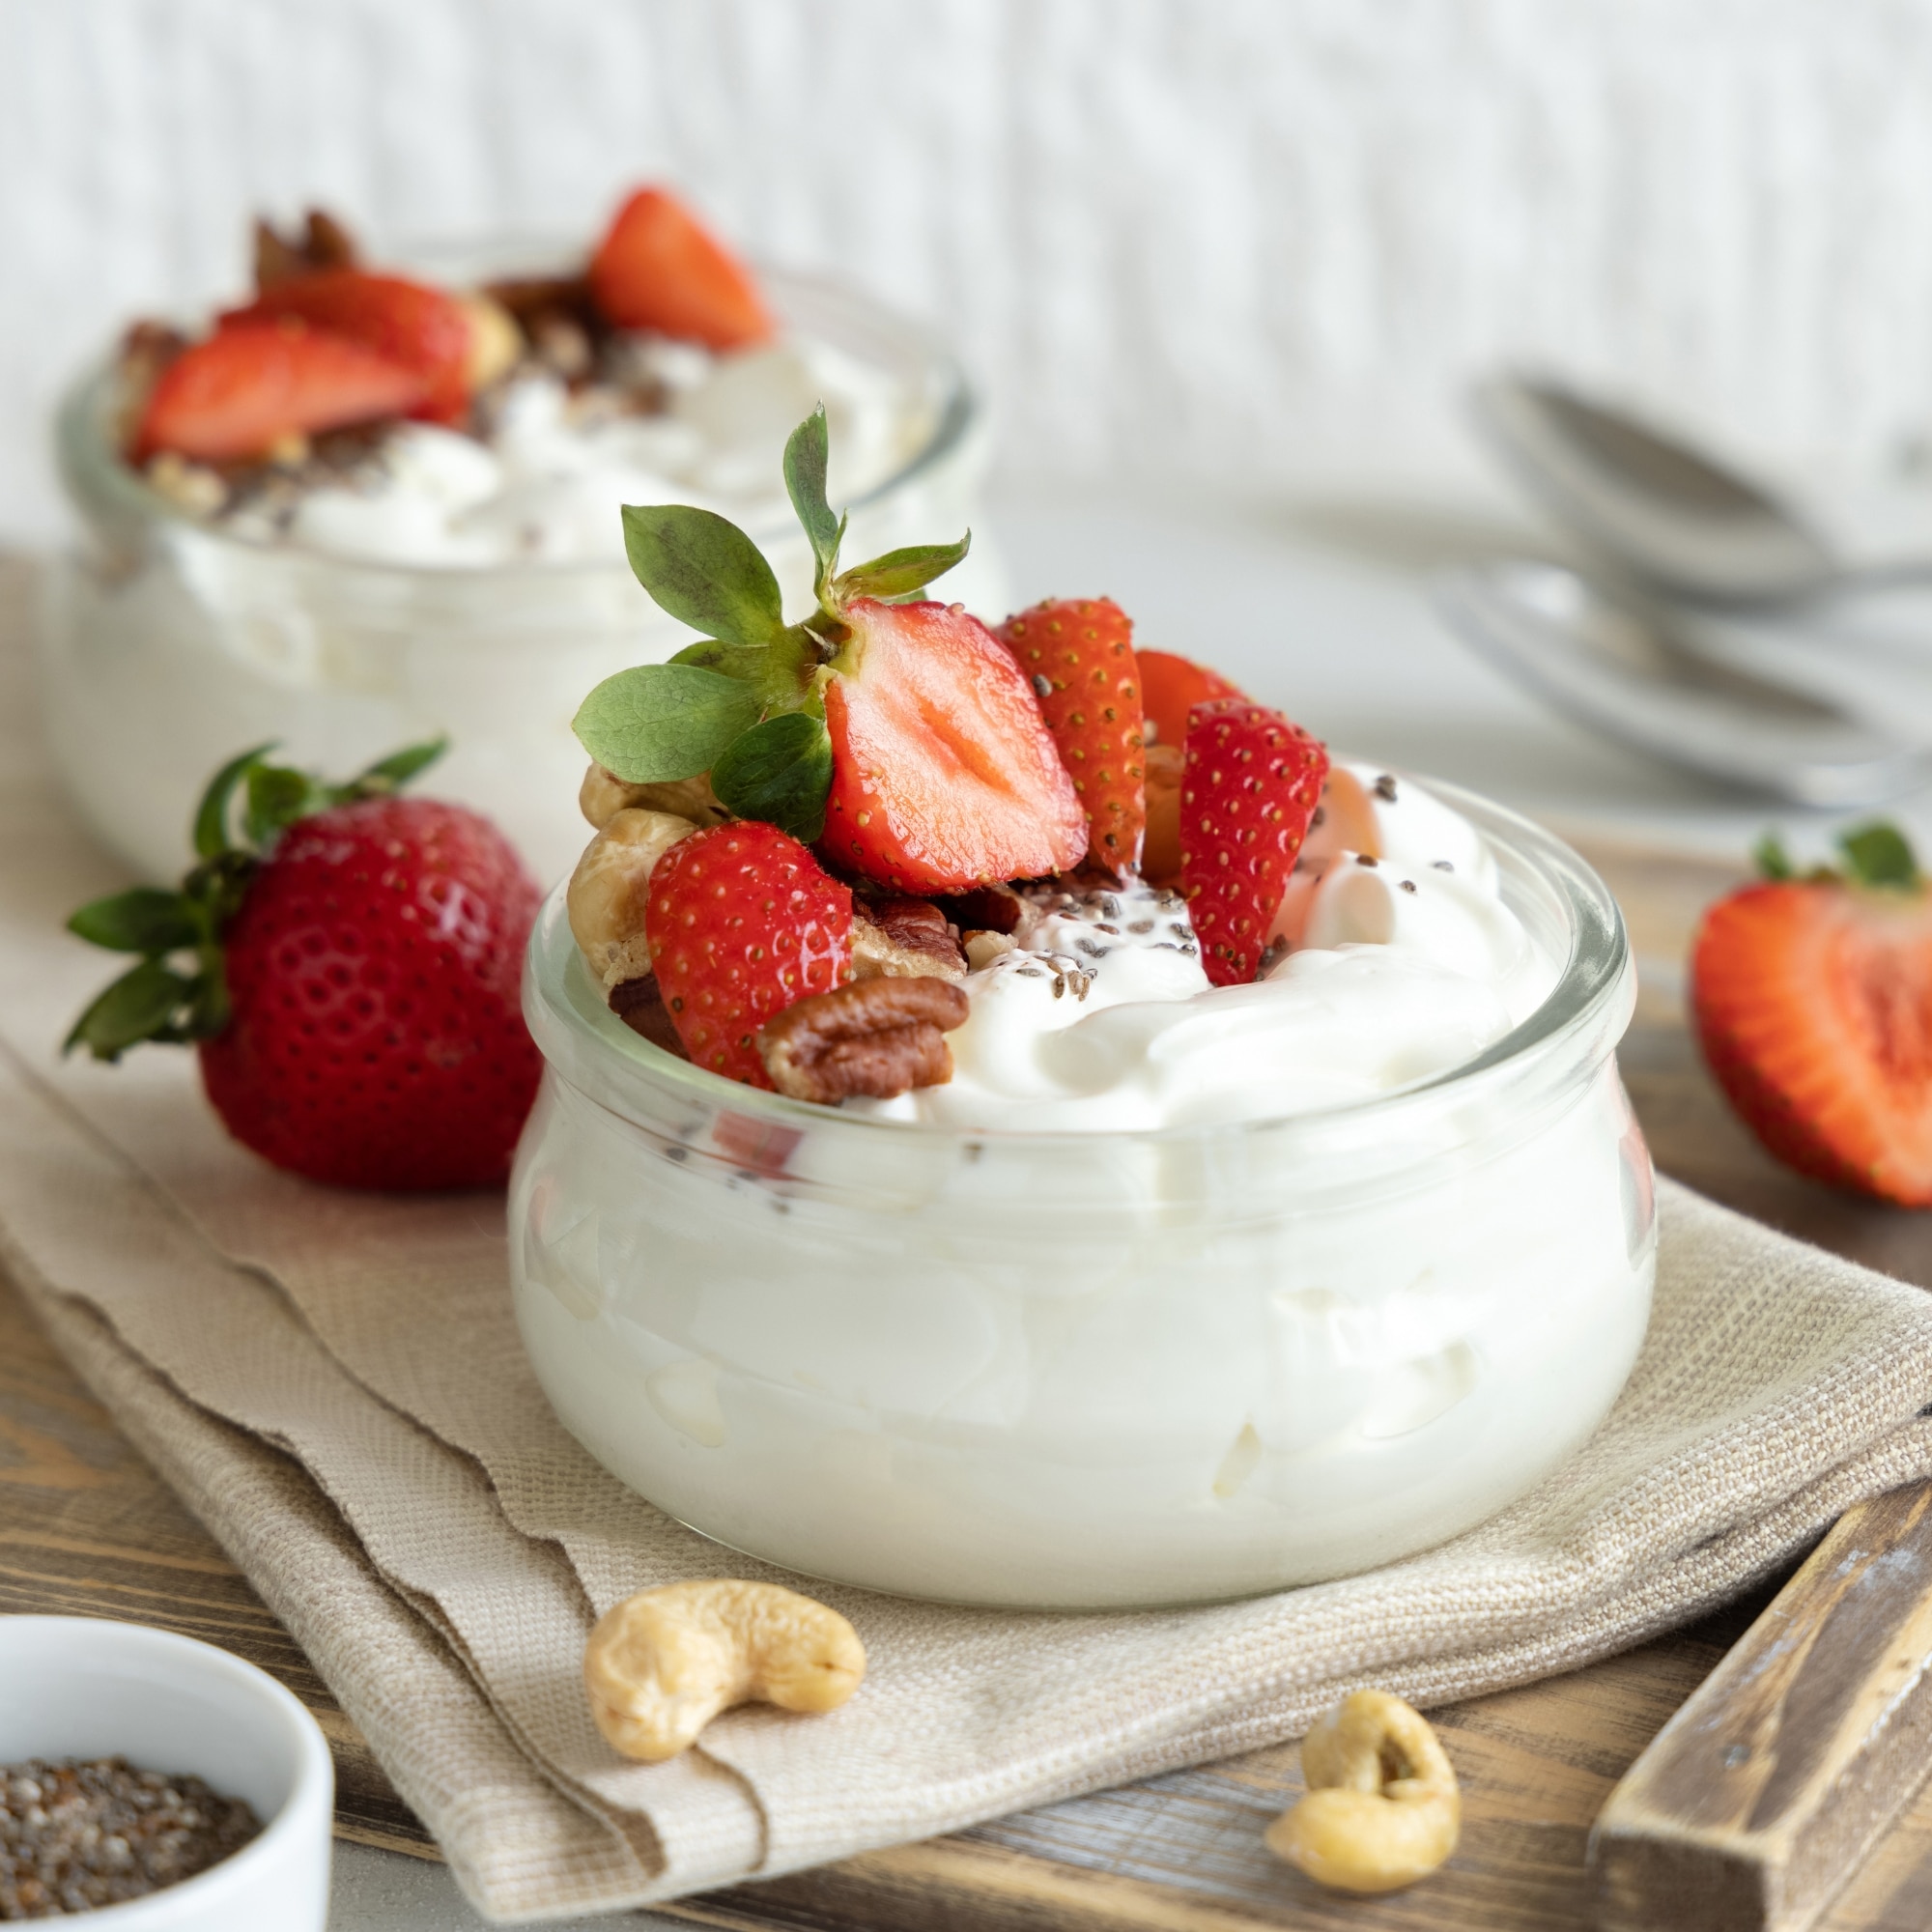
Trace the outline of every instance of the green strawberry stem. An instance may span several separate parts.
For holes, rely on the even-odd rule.
[[[1873,889],[1917,893],[1926,884],[1910,842],[1896,827],[1886,821],[1873,821],[1842,832],[1835,841],[1846,862],[1841,868],[1821,865],[1803,871],[1795,865],[1777,835],[1767,833],[1753,850],[1753,860],[1760,876],[1773,881],[1842,881]]]
[[[815,610],[799,624],[785,624],[776,575],[749,536],[716,513],[680,505],[624,506],[622,516],[627,556],[641,585],[667,613],[706,635],[664,664],[635,667],[602,682],[588,695],[573,722],[576,734],[593,758],[621,781],[642,784],[710,776],[717,798],[736,816],[769,822],[809,843],[821,834],[832,777],[832,750],[823,718],[823,679],[853,635],[844,613],[854,599],[909,602],[969,554],[971,531],[954,543],[902,548],[840,573],[837,565],[848,520],[828,502],[829,431],[822,404],[789,437],[782,461],[786,490],[812,551]]]
[[[96,1060],[111,1063],[140,1042],[189,1043],[220,1033],[230,1014],[221,942],[255,872],[281,835],[297,821],[339,805],[392,795],[442,753],[448,741],[440,738],[392,753],[341,785],[327,784],[306,772],[268,762],[272,743],[252,748],[224,765],[208,786],[193,817],[192,841],[198,860],[176,892],[142,885],[78,908],[66,923],[75,935],[105,950],[140,955],[139,962],[106,987],[83,1011],[64,1043],[63,1054],[84,1044]],[[242,837],[232,834],[239,797]]]

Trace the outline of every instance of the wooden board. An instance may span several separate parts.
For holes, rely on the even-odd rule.
[[[1300,1789],[1295,1747],[1281,1747],[1019,1815],[939,1839],[683,1902],[668,1910],[697,1923],[761,1932],[1094,1932],[1121,1926],[1235,1932],[1285,1924],[1366,1932],[1467,1927],[1492,1932],[1539,1932],[1586,1924],[1584,1851],[1589,1827],[1613,1785],[1762,1608],[1770,1590],[1713,1618],[1583,1671],[1435,1714],[1466,1793],[1464,1842],[1449,1867],[1411,1892],[1373,1901],[1324,1895],[1264,1852],[1260,1831]],[[120,1436],[0,1281],[0,1609],[132,1616],[224,1644],[276,1673],[319,1715],[337,1755],[342,1836],[434,1857],[434,1849],[295,1645],[218,1549]],[[1645,988],[1624,1056],[1627,1082],[1662,1167],[1710,1194],[1805,1237],[1932,1287],[1932,1218],[1854,1203],[1783,1173],[1728,1118],[1690,1051],[1677,1015],[1677,967],[1696,909],[1732,880],[1727,867],[1599,846],[1592,853],[1624,899],[1637,942]],[[1932,1792],[1913,1804],[1819,1924],[1833,1932],[1919,1932],[1932,1921]]]

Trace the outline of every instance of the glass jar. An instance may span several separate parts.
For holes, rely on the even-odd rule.
[[[1652,1169],[1614,1064],[1635,992],[1627,936],[1608,890],[1568,847],[1510,812],[1447,786],[1428,786],[1491,840],[1508,903],[1563,972],[1547,1003],[1472,1064],[1363,1104],[1232,1125],[1124,1133],[972,1133],[855,1118],[729,1083],[653,1048],[611,1014],[572,943],[559,893],[539,917],[527,963],[525,1009],[549,1068],[511,1183],[511,1258],[517,1314],[534,1370],[566,1427],[615,1475],[674,1517],[715,1540],[805,1574],[916,1597],[1033,1608],[1151,1605],[1218,1599],[1314,1581],[1398,1559],[1471,1527],[1530,1488],[1590,1435],[1626,1381],[1646,1329],[1656,1260]]]
[[[293,542],[251,539],[184,516],[121,459],[112,437],[113,373],[106,365],[86,373],[64,399],[57,421],[58,465],[84,540],[50,578],[42,629],[42,702],[57,767],[75,805],[99,840],[147,879],[172,882],[189,861],[187,828],[199,792],[223,761],[247,746],[274,740],[294,761],[340,777],[405,744],[446,732],[453,742],[428,788],[484,810],[511,836],[545,883],[566,875],[589,835],[574,805],[585,760],[569,724],[585,693],[621,668],[668,657],[696,635],[664,614],[637,583],[624,557],[613,500],[610,560],[448,566],[363,562]],[[983,414],[956,360],[923,329],[838,284],[773,270],[762,284],[787,329],[896,375],[927,427],[913,458],[853,503],[844,555],[855,561],[901,545],[947,539],[975,524],[990,445]],[[810,561],[803,534],[788,514],[770,527],[753,527],[797,615],[810,607]],[[997,615],[1007,608],[1003,576],[981,530],[974,554],[940,584],[942,594]]]

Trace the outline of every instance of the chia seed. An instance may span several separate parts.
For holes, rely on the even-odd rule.
[[[1410,894],[1415,894],[1418,889],[1413,881],[1405,879],[1400,882],[1401,890]]]
[[[260,1833],[261,1824],[247,1802],[220,1796],[199,1777],[137,1770],[116,1757],[85,1761],[29,1761],[0,1768],[0,1920],[28,1920],[79,1914],[146,1895],[188,1879],[234,1854]]]
[[[1362,867],[1375,869],[1378,865],[1378,861],[1375,856],[1367,854],[1358,854],[1355,862]]]
[[[1446,860],[1432,861],[1432,867],[1446,872],[1453,872],[1454,868],[1452,863]]]
[[[1388,774],[1381,774],[1376,781],[1372,788],[1376,796],[1384,802],[1395,803],[1397,798],[1397,786],[1395,778]]]

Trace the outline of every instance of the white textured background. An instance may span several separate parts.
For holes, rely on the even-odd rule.
[[[592,226],[627,182],[673,178],[755,253],[842,270],[949,327],[1001,402],[1009,474],[1029,480],[1170,474],[1245,488],[1444,469],[1462,444],[1454,398],[1468,373],[1500,355],[1538,355],[1682,410],[1782,465],[1869,463],[1932,422],[1932,6],[1890,0],[0,0],[0,536],[43,536],[57,526],[43,426],[63,372],[132,310],[191,305],[236,286],[246,214],[321,199],[385,235]]]

